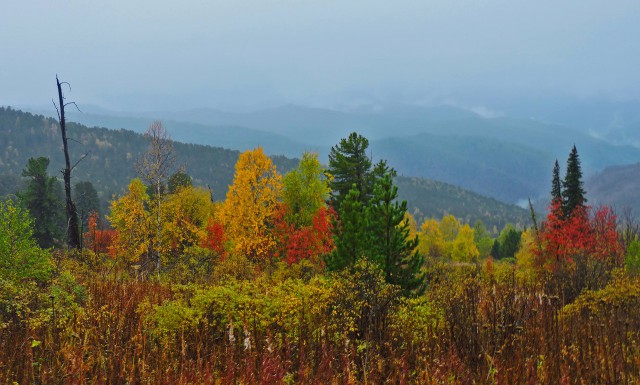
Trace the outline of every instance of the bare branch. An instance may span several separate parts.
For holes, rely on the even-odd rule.
[[[56,104],[52,98],[52,103],[54,106],[54,107],[56,110],[58,118],[58,120],[61,120],[60,113],[60,112],[57,105]]]
[[[83,144],[81,142],[73,138],[67,138],[67,140],[75,142],[79,144]]]
[[[68,102],[70,103],[65,103],[64,106],[66,107],[68,105],[74,105],[78,111],[82,113],[82,112],[77,105],[76,102]]]
[[[88,151],[79,158],[70,169],[71,170],[72,170],[83,160],[89,155],[90,151]]]

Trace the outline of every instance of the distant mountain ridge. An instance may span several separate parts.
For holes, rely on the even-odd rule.
[[[630,207],[636,218],[640,218],[640,163],[628,164],[630,165],[615,166],[607,168],[587,179],[585,183],[586,196],[590,205],[607,205],[613,207],[619,212]]]
[[[587,129],[580,130],[530,119],[506,117],[486,118],[470,111],[450,106],[425,107],[416,105],[397,104],[376,108],[364,108],[342,111],[291,105],[248,113],[232,113],[208,109],[198,109],[180,112],[157,112],[137,113],[134,119],[115,112],[111,115],[99,115],[70,113],[70,119],[86,124],[114,128],[126,127],[142,132],[153,119],[162,119],[176,140],[219,146],[242,151],[261,144],[269,154],[283,154],[290,157],[298,156],[305,149],[319,152],[321,159],[326,162],[330,147],[355,130],[370,140],[372,155],[386,158],[403,175],[420,176],[462,186],[466,189],[512,203],[546,196],[554,159],[563,161],[574,144],[578,147],[585,175],[590,175],[609,166],[637,162],[640,158],[640,149],[629,145],[617,145],[589,134]]]
[[[68,134],[80,143],[73,142],[71,146],[72,157],[77,160],[81,153],[89,152],[89,156],[78,167],[74,173],[72,183],[91,181],[99,192],[100,199],[104,201],[124,192],[130,179],[135,177],[133,162],[147,148],[147,141],[141,134],[121,129],[91,128],[73,123],[68,123]],[[490,228],[494,226],[500,229],[508,222],[526,226],[526,211],[518,207],[500,202],[445,183],[417,178],[398,177],[400,198],[408,200],[409,210],[420,218],[432,217],[441,218],[444,213],[451,214],[471,223],[480,219]],[[0,148],[4,149],[0,154],[0,181],[16,185],[14,190],[19,188],[20,180],[19,176],[29,157],[46,156],[51,159],[49,174],[58,176],[63,163],[59,129],[54,119],[6,108],[0,108]],[[175,148],[179,164],[183,164],[197,185],[211,187],[215,199],[220,200],[225,197],[228,185],[232,183],[234,167],[240,152],[221,148],[176,142]],[[284,173],[297,165],[297,160],[280,156],[271,156],[279,172]],[[3,186],[0,195],[12,192],[10,186]]]

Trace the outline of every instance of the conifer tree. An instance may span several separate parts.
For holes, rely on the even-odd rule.
[[[560,169],[558,161],[556,160],[554,165],[552,181],[551,200],[553,202],[562,200],[562,189],[560,177],[559,172],[560,174]]]
[[[352,188],[344,198],[340,206],[339,213],[339,221],[333,224],[335,250],[330,254],[326,256],[325,261],[329,270],[340,270],[346,267],[353,266],[359,258],[363,256],[366,248],[366,221],[364,217],[365,210],[363,204],[360,199],[360,192],[354,183]]]
[[[47,248],[54,246],[64,235],[63,230],[65,227],[63,214],[62,210],[64,206],[62,195],[62,189],[58,180],[54,177],[48,175],[47,170],[49,163],[49,159],[45,157],[29,158],[26,168],[22,171],[22,176],[29,178],[25,191],[18,195],[23,204],[29,211],[34,220],[34,235],[40,247]]]
[[[417,253],[418,239],[417,235],[411,240],[409,234],[410,230],[408,221],[405,216],[407,209],[407,201],[397,202],[397,187],[393,185],[392,177],[388,172],[375,186],[372,200],[367,212],[369,232],[368,230],[367,255],[384,269],[386,282],[399,285],[405,295],[418,292],[422,290],[423,276],[420,271],[423,261],[422,256]]]
[[[333,178],[330,185],[332,191],[331,200],[334,208],[339,209],[341,203],[350,192],[351,188],[355,184],[358,190],[360,199],[365,202],[372,189],[371,180],[371,171],[372,163],[366,153],[369,143],[365,137],[353,132],[345,140],[343,137],[338,145],[332,147],[329,156],[329,163],[328,172]]]
[[[582,174],[579,157],[576,147],[574,145],[568,158],[567,163],[567,167],[565,177],[563,183],[562,199],[563,197],[563,212],[565,217],[570,217],[576,207],[584,205],[587,201],[585,197],[585,192],[583,188]]]

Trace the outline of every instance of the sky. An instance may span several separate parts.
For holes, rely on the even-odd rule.
[[[72,86],[67,98],[83,105],[97,105],[108,109],[133,111],[178,110],[207,107],[231,110],[251,110],[292,103],[313,106],[353,106],[379,101],[422,103],[461,103],[465,100],[502,97],[541,97],[562,95],[578,98],[601,96],[625,100],[640,100],[640,0],[597,1],[593,0],[393,0],[174,0],[57,0],[3,0],[0,6],[0,105],[48,106],[55,95],[55,74]]]

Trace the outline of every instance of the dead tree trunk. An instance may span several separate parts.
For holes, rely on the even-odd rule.
[[[69,104],[76,104],[72,102],[65,105],[61,85],[67,82],[61,83],[56,75],[57,86],[59,101],[58,117],[62,135],[63,148],[65,160],[65,167],[62,171],[66,198],[66,207],[67,223],[66,238],[68,247],[73,248],[80,249],[80,243],[79,224],[78,217],[75,205],[72,200],[71,187],[71,172],[74,166],[71,166],[68,148],[68,142],[66,130],[65,111],[65,106]]]

